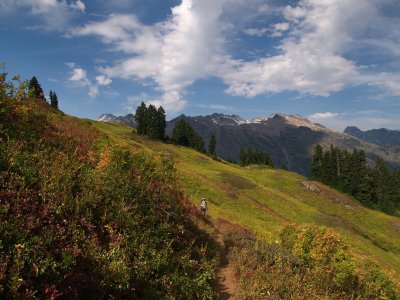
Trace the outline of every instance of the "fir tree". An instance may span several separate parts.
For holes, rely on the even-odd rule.
[[[146,116],[147,108],[144,102],[142,102],[140,106],[137,107],[135,115],[135,120],[137,124],[137,133],[140,135],[145,135],[146,133]]]
[[[176,142],[178,144],[184,146],[189,146],[189,137],[187,133],[188,131],[188,127],[190,126],[186,120],[182,118],[176,124],[173,130],[171,139]]]
[[[210,140],[208,146],[208,153],[214,157],[218,156],[217,155],[216,150],[216,138],[214,134],[212,134],[210,138]]]
[[[240,165],[243,166],[252,165],[250,164],[268,165],[272,167],[274,167],[273,161],[272,160],[268,153],[260,151],[256,149],[250,148],[246,149],[241,147],[239,159],[240,157]]]
[[[30,81],[29,84],[29,88],[31,92],[32,90],[33,96],[35,96],[37,98],[45,99],[45,97],[42,89],[40,84],[35,76],[33,76]]]
[[[378,209],[391,214],[396,214],[400,206],[400,171],[391,171],[386,165],[382,158],[377,158],[374,168],[368,167],[364,151],[353,150],[350,154],[347,150],[340,150],[339,148],[331,146],[329,150],[323,152],[322,148],[316,147],[313,156],[311,169],[313,178],[321,181],[341,191],[353,196],[360,202],[365,205]],[[321,171],[319,176],[319,162],[322,154]]]
[[[158,139],[159,137],[159,124],[157,116],[157,110],[155,106],[151,104],[150,104],[146,111],[145,118],[146,131],[145,133],[149,138],[154,139]]]
[[[53,107],[58,109],[58,98],[55,92],[51,90],[50,91],[49,95],[50,101],[50,105]]]
[[[311,178],[313,179],[317,179],[317,180],[322,178],[322,164],[323,150],[321,145],[319,144],[317,144],[314,148],[314,152],[312,157],[311,174]]]
[[[160,106],[157,111],[157,115],[158,133],[158,139],[163,140],[165,140],[166,122],[166,118],[165,111],[162,106]]]
[[[172,137],[171,137],[173,141],[180,145],[190,147],[197,150],[201,152],[205,152],[204,146],[204,142],[200,135],[198,134],[186,120],[182,118],[176,124],[173,130]]]

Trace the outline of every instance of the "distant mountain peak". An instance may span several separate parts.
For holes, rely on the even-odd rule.
[[[130,113],[124,116],[118,116],[118,117],[112,114],[108,113],[107,114],[103,114],[98,117],[97,120],[98,121],[112,123],[119,123],[124,124],[131,127],[136,127],[136,123],[134,115]]]
[[[298,114],[292,115],[288,114],[276,113],[267,119],[275,123],[277,122],[284,123],[291,126],[298,127],[306,127],[311,129],[315,131],[333,131],[329,129],[320,124],[311,122],[311,121],[304,117]]]
[[[343,132],[347,134],[360,139],[367,142],[372,143],[385,147],[400,147],[400,130],[392,130],[384,128],[368,130],[367,131],[363,131],[358,128],[354,126],[348,126]]]
[[[111,122],[115,121],[115,120],[117,117],[115,115],[107,113],[108,114],[103,114],[98,117],[97,120],[97,121],[106,122]]]
[[[203,117],[206,118],[210,118],[214,124],[221,125],[233,126],[237,126],[243,124],[248,123],[248,121],[244,119],[237,115],[228,115],[216,113],[213,114],[208,116]]]

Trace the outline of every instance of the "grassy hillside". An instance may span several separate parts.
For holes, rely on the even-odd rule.
[[[225,269],[231,280],[239,282],[241,287],[234,294],[241,299],[264,299],[272,292],[272,299],[334,299],[373,298],[396,299],[394,284],[375,266],[360,263],[367,257],[377,262],[399,283],[399,219],[366,209],[347,197],[293,173],[256,166],[244,168],[216,160],[190,149],[156,141],[134,134],[129,127],[73,118],[50,106],[42,99],[28,98],[27,93],[17,94],[11,85],[0,85],[0,298],[84,298],[89,296],[96,299],[115,298],[162,299],[214,299],[223,290],[212,287],[213,278],[223,270],[217,259],[230,261]],[[197,209],[201,197],[207,197],[209,206],[208,218],[201,217]],[[350,254],[342,236],[346,239],[354,254]],[[354,265],[353,255],[360,264]]]
[[[311,182],[318,190],[312,191],[304,185],[310,181],[305,178],[296,174],[280,170],[256,166],[243,168],[229,163],[215,161],[207,156],[187,148],[153,141],[146,138],[133,134],[131,128],[120,125],[96,122],[92,121],[93,125],[110,136],[113,140],[134,150],[145,150],[151,152],[161,152],[169,156],[175,161],[182,188],[194,205],[198,206],[201,197],[207,197],[209,205],[209,216],[216,225],[219,219],[225,220],[249,230],[257,236],[269,240],[275,240],[286,223],[291,222],[299,224],[313,224],[326,226],[333,229],[341,234],[350,246],[356,258],[360,261],[370,258],[381,265],[399,285],[400,281],[400,219],[361,206],[354,200],[323,185],[316,182]]]
[[[7,299],[145,299],[215,299],[215,294],[211,287],[217,260],[217,249],[209,236],[192,222],[187,213],[190,208],[177,184],[176,172],[168,156],[142,152],[133,154],[130,150],[116,145],[104,134],[92,126],[90,122],[69,116],[49,106],[43,99],[17,98],[12,95],[13,89],[8,89],[9,93],[2,94],[4,86],[0,84],[0,299]]]

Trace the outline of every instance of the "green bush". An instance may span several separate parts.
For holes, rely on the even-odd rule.
[[[364,265],[357,266],[348,250],[347,246],[339,234],[326,228],[309,225],[298,226],[290,224],[286,226],[280,234],[280,240],[273,243],[256,241],[254,237],[245,237],[235,234],[229,236],[227,242],[230,246],[229,257],[231,262],[234,266],[241,286],[239,299],[390,299],[397,299],[398,293],[394,284],[384,272],[376,265],[369,262]]]
[[[0,101],[0,240],[0,298],[82,298],[101,299],[111,297],[120,298],[173,299],[211,299],[215,297],[211,287],[216,265],[216,251],[209,237],[195,226],[188,216],[183,195],[179,190],[174,166],[166,156],[141,153],[133,154],[127,149],[113,145],[89,124],[53,110],[45,103],[36,99],[26,99],[22,102],[8,98]]]

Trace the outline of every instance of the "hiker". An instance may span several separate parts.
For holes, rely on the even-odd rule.
[[[207,204],[205,198],[203,197],[201,201],[200,206],[201,211],[203,214],[204,215],[206,214],[207,206]]]

